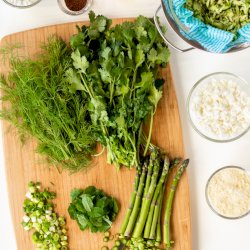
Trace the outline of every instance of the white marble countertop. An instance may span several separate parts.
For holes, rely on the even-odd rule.
[[[250,215],[237,220],[228,220],[221,218],[213,213],[209,208],[206,202],[204,193],[206,182],[213,171],[223,166],[234,165],[250,168],[250,158],[249,154],[250,142],[250,133],[246,134],[240,139],[234,142],[221,144],[208,141],[199,136],[192,128],[188,120],[186,109],[186,99],[191,88],[198,79],[209,73],[221,71],[231,72],[241,76],[250,82],[250,72],[249,68],[250,56],[250,49],[242,51],[233,54],[221,55],[216,55],[203,52],[196,50],[186,53],[179,53],[172,50],[171,64],[179,105],[181,116],[186,154],[191,160],[189,168],[190,193],[191,197],[192,227],[192,232],[193,250],[249,250],[249,239]],[[87,20],[87,14],[75,17],[64,14],[59,8],[56,0],[43,0],[37,5],[31,8],[23,10],[12,8],[0,0],[0,39],[8,34],[41,26],[81,20]],[[98,14],[103,14],[111,18],[118,17],[132,17],[141,14],[152,17],[160,2],[159,0],[95,0],[92,9]],[[13,250],[17,249],[9,209],[4,166],[2,139],[0,136],[0,181],[1,185],[0,190],[0,235],[3,237],[1,245],[7,250]],[[170,35],[174,41],[179,40],[171,33]]]

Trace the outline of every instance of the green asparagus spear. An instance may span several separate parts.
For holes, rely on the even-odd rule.
[[[160,167],[160,158],[158,157],[155,161],[153,170],[153,174],[151,180],[150,186],[148,191],[144,197],[143,198],[143,203],[141,209],[140,214],[134,229],[133,236],[134,238],[138,238],[141,237],[147,218],[148,215],[151,202],[157,183]]]
[[[120,230],[120,234],[124,234],[129,221],[130,216],[132,212],[132,208],[133,209],[136,198],[136,196],[139,184],[140,176],[140,175],[138,168],[136,172],[136,176],[135,178],[133,191],[130,199],[130,203],[125,216]]]
[[[142,196],[145,184],[146,175],[147,167],[145,164],[142,169],[142,173],[140,178],[139,185],[135,200],[131,215],[128,222],[125,232],[125,236],[129,237],[132,234],[134,226],[136,222],[137,217],[140,210],[141,200],[142,202]]]
[[[152,223],[151,227],[150,232],[149,238],[151,239],[155,239],[156,237],[156,228],[158,220],[158,217],[160,217],[160,213],[162,202],[163,196],[164,192],[163,194],[163,189],[161,188],[159,195],[154,207],[154,211]]]
[[[150,156],[150,159],[149,163],[147,176],[146,183],[144,190],[144,197],[148,191],[150,185],[151,179],[151,178],[153,171],[154,163],[157,158],[158,156],[159,158],[159,152],[157,150],[153,150]]]
[[[182,175],[184,171],[188,165],[189,161],[189,159],[185,159],[187,160],[184,160],[179,168],[176,173],[174,178],[172,182],[171,188],[168,195],[166,206],[165,214],[164,218],[163,237],[164,244],[166,245],[166,249],[171,249],[171,247],[173,243],[174,242],[170,240],[170,221],[172,206],[175,193],[177,186]]]
[[[146,224],[144,232],[144,236],[145,238],[149,238],[150,234],[153,217],[155,206],[156,203],[160,192],[161,192],[163,184],[165,183],[165,181],[167,178],[169,167],[169,160],[166,156],[164,163],[164,165],[163,167],[161,176],[156,188],[154,194],[150,207],[150,209]]]

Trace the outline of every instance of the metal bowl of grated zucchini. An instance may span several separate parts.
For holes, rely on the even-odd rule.
[[[209,206],[213,212],[222,217],[228,219],[238,219],[243,217],[250,213],[250,176],[248,171],[241,167],[233,166],[227,166],[219,169],[214,172],[209,178],[206,185],[205,192],[206,200]]]
[[[186,52],[194,49],[198,49],[203,51],[215,53],[227,53],[236,52],[250,47],[250,5],[245,1],[233,0],[228,3],[230,1],[202,0],[203,1],[193,0],[180,1],[172,0],[161,0],[161,4],[157,9],[154,16],[154,22],[159,33],[165,42],[167,44],[178,52]],[[169,39],[167,34],[165,34],[158,22],[158,15],[161,9],[163,9],[166,21],[170,27],[178,37],[185,41],[190,47],[186,49],[182,49]],[[178,14],[182,15],[181,20]],[[183,24],[183,19],[187,23]]]

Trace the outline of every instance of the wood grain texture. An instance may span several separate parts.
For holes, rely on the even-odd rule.
[[[132,184],[135,174],[134,170],[123,169],[117,173],[116,167],[106,164],[106,155],[105,153],[95,159],[92,167],[86,171],[71,175],[66,171],[61,173],[55,168],[49,166],[35,153],[36,143],[34,140],[27,141],[24,145],[20,142],[17,131],[8,123],[3,121],[3,133],[5,164],[8,187],[10,205],[17,243],[19,250],[31,250],[35,248],[31,241],[31,234],[24,231],[20,223],[23,215],[22,205],[27,189],[27,184],[30,180],[35,181],[41,181],[43,187],[48,187],[57,193],[57,197],[54,201],[56,205],[56,211],[61,215],[66,216],[70,244],[69,245],[71,250],[99,250],[104,245],[103,240],[103,233],[93,234],[87,231],[81,232],[78,227],[75,221],[70,220],[67,211],[68,206],[70,202],[70,192],[72,188],[84,188],[90,185],[94,185],[104,190],[111,195],[118,198],[121,208],[118,216],[113,225],[111,232],[114,233],[118,232],[121,222],[126,210],[132,188]],[[164,149],[172,157],[183,157],[184,155],[181,126],[179,116],[178,106],[172,80],[170,67],[169,66],[161,72],[166,81],[164,87],[164,96],[160,102],[158,108],[154,121],[153,136],[152,141],[157,145]],[[175,241],[175,245],[174,250],[191,250],[191,227],[188,180],[186,172],[181,180],[176,193],[174,204],[172,220],[172,237]],[[84,23],[80,22],[44,27],[15,34],[5,37],[1,42],[1,46],[11,43],[20,43],[24,45],[23,52],[32,56],[36,54],[39,50],[40,43],[45,41],[51,34],[56,34],[66,41],[68,41],[70,36],[76,32],[76,24],[80,25]],[[132,19],[114,19],[113,24],[121,23]],[[2,65],[1,72],[7,73],[7,68]]]

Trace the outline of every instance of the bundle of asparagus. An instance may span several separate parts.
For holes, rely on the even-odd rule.
[[[180,163],[180,159],[176,159],[170,163],[168,156],[163,158],[158,149],[154,149],[151,153],[149,158],[145,158],[142,166],[137,168],[133,191],[130,199],[130,203],[128,208],[120,230],[119,237],[126,249],[158,249],[162,242],[161,221],[162,207],[165,190],[165,185],[169,175],[169,171]],[[169,249],[173,243],[170,239],[170,219],[173,200],[175,191],[180,178],[188,164],[189,160],[184,160],[178,169],[172,181],[172,185],[168,195],[165,214],[163,233],[164,243],[167,249]]]

